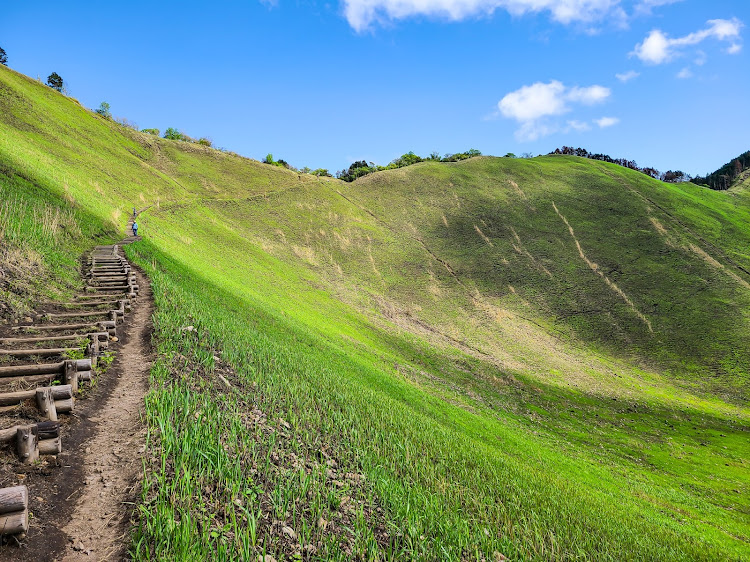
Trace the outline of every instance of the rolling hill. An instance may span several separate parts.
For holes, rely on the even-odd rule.
[[[147,403],[149,433],[142,500],[137,509],[132,551],[137,559],[246,558],[262,553],[323,559],[663,559],[741,559],[750,556],[749,417],[750,377],[750,195],[746,183],[720,193],[691,184],[665,184],[615,165],[565,156],[524,159],[481,157],[454,163],[429,162],[373,174],[351,183],[301,174],[195,144],[162,139],[117,125],[27,77],[0,66],[0,255],[10,264],[1,296],[5,316],[23,311],[26,298],[43,292],[63,298],[76,282],[76,260],[86,248],[116,239],[132,206],[147,208],[139,220],[145,239],[126,250],[152,279],[156,305],[154,338],[159,354]],[[217,371],[233,383],[232,393],[217,383]]]

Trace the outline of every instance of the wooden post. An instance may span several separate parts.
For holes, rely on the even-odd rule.
[[[87,354],[90,358],[92,367],[96,367],[98,360],[100,349],[99,343],[99,339],[98,335],[93,334],[89,334],[89,343],[87,347]]]
[[[64,362],[65,363],[64,370],[64,375],[63,377],[64,383],[71,386],[72,392],[73,394],[77,394],[78,390],[78,372],[75,360],[69,360]]]
[[[51,388],[49,387],[41,387],[36,389],[36,399],[37,405],[41,413],[51,421],[57,421],[57,414]]]
[[[34,431],[34,426],[25,426],[23,427],[18,427],[16,436],[17,444],[17,451],[20,458],[24,464],[30,464],[38,459],[39,453],[37,442],[37,436]]]

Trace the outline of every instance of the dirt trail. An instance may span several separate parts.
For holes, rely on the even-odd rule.
[[[151,365],[151,318],[153,307],[149,282],[141,273],[136,273],[141,290],[126,332],[124,345],[119,349],[109,373],[118,378],[105,400],[89,420],[94,422],[94,433],[84,445],[82,489],[69,520],[62,530],[69,537],[66,549],[58,559],[65,561],[122,559],[126,553],[131,507],[137,495],[145,430],[142,415],[145,394],[148,387],[148,376]]]

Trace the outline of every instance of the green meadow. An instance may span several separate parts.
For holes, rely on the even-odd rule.
[[[614,165],[561,155],[523,159],[480,157],[454,163],[428,162],[366,176],[352,183],[302,174],[194,144],[162,139],[117,125],[31,79],[0,66],[0,255],[24,257],[0,299],[18,313],[38,294],[64,298],[74,284],[78,257],[93,245],[118,239],[131,208],[146,209],[138,220],[145,239],[126,249],[153,282],[156,361],[146,402],[147,437],[141,500],[134,512],[131,553],[138,560],[254,559],[267,553],[279,560],[740,560],[750,558],[750,227],[750,191],[743,184],[721,193],[689,184],[666,184]]]

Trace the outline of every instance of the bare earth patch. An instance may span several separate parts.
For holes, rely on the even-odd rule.
[[[140,475],[145,428],[141,420],[150,367],[150,344],[152,304],[149,284],[139,272],[139,284],[142,289],[129,326],[126,342],[119,351],[117,359],[120,363],[114,388],[91,421],[95,422],[95,434],[85,445],[83,489],[77,500],[71,517],[63,529],[69,540],[67,547],[61,559],[66,561],[120,559],[125,555],[131,509]]]

